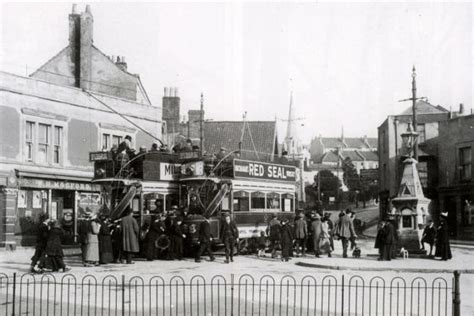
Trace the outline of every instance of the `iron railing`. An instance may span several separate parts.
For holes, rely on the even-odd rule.
[[[72,274],[14,275],[0,274],[0,315],[159,315],[287,315],[300,316],[307,315],[460,315],[459,275],[456,271],[452,281],[440,276],[436,276],[430,279],[417,276],[410,279],[400,277],[386,278],[379,276],[368,278],[358,275],[345,276],[325,275],[319,278],[312,275],[297,277],[288,274],[277,278],[268,274],[257,278],[249,274],[223,276],[219,274],[209,278],[199,275],[186,279],[180,276],[167,277],[155,276],[145,278],[138,276],[131,277],[108,275],[99,279],[90,274],[79,278]]]

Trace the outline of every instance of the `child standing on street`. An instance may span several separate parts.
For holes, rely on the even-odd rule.
[[[265,257],[266,239],[265,232],[263,231],[261,231],[257,241],[258,247],[257,257]]]

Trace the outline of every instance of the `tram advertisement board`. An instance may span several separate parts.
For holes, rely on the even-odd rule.
[[[234,177],[239,178],[252,178],[274,180],[282,181],[295,182],[296,180],[296,167],[292,166],[269,163],[236,159],[234,159],[234,164],[233,168],[234,172]]]

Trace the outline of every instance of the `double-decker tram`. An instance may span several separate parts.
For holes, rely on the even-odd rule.
[[[171,209],[183,218],[183,223],[187,228],[187,234],[197,240],[199,225],[205,217],[210,218],[211,232],[218,245],[221,241],[219,234],[223,213],[230,212],[238,227],[241,248],[252,247],[253,239],[265,231],[269,221],[274,213],[280,218],[293,218],[295,213],[297,171],[295,165],[241,159],[234,156],[220,158],[203,156],[197,151],[172,154],[155,151],[140,154],[128,161],[119,161],[108,152],[90,152],[90,160],[94,162],[94,182],[101,185],[104,208],[112,220],[120,219],[126,208],[130,207],[140,226],[144,226],[162,214],[168,214]]]

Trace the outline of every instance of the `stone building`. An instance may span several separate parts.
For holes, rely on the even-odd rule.
[[[353,138],[345,137],[343,131],[340,138],[336,138],[318,137],[313,139],[310,144],[309,149],[311,157],[309,167],[318,165],[325,166],[339,166],[344,159],[350,158],[356,169],[359,175],[361,169],[378,169],[377,138],[370,138],[366,136],[358,138]]]
[[[424,195],[433,201],[430,206],[430,212],[436,209],[438,178],[438,166],[437,141],[441,123],[455,116],[462,115],[463,109],[461,104],[459,112],[452,112],[439,105],[435,106],[424,100],[419,100],[416,104],[417,113],[418,153],[418,162],[417,167]],[[400,183],[402,161],[406,158],[402,140],[401,134],[407,131],[408,126],[412,121],[412,108],[410,107],[403,112],[397,115],[390,115],[378,128],[379,183],[380,187],[380,208],[381,212],[386,211],[390,207],[389,200],[397,195],[398,188]]]
[[[438,146],[439,185],[438,189],[439,211],[448,212],[448,219],[450,228],[453,236],[460,239],[474,240],[474,175],[473,171],[474,153],[474,115],[471,114],[441,122],[439,127]]]
[[[0,245],[13,248],[19,245],[30,245],[34,242],[35,224],[40,213],[47,212],[60,221],[72,241],[78,218],[83,210],[98,208],[100,198],[98,186],[91,183],[93,171],[89,158],[89,151],[106,150],[121,142],[126,135],[131,135],[133,147],[145,146],[150,147],[155,137],[161,138],[161,109],[152,105],[138,76],[130,73],[123,57],[114,61],[101,52],[93,43],[93,18],[89,5],[83,13],[77,13],[75,7],[69,17],[69,42],[67,46],[27,78],[0,71]]]

